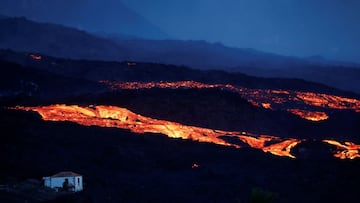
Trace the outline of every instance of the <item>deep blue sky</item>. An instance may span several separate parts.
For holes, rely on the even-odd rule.
[[[130,34],[151,38],[162,38],[202,40],[213,42],[220,42],[229,46],[244,48],[251,48],[274,53],[304,57],[315,55],[321,55],[329,59],[360,62],[360,0],[0,0],[0,14],[16,16],[23,15],[33,20],[59,23],[80,28],[93,32],[121,33]]]
[[[319,54],[332,59],[355,61],[360,62],[360,0],[354,0],[170,0],[122,0],[126,5],[140,14],[156,25],[170,36],[181,39],[202,39],[214,42],[218,41],[230,46],[253,48],[287,55],[308,56]]]

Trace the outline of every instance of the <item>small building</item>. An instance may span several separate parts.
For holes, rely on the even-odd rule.
[[[61,172],[49,177],[43,177],[44,185],[45,186],[56,190],[57,191],[65,191],[78,192],[83,190],[83,179],[82,175],[69,171],[64,171],[66,172]]]

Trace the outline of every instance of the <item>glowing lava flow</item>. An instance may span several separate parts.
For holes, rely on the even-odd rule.
[[[273,144],[269,146],[265,146],[265,142],[268,142],[276,140],[279,141],[279,137],[270,136],[266,136],[262,135],[257,138],[253,137],[245,136],[239,136],[239,139],[246,143],[250,146],[254,148],[261,149],[265,152],[269,152],[275,155],[283,156],[281,155],[285,152],[283,151],[287,152],[289,157],[294,158],[296,157],[290,154],[291,149],[301,142],[301,141],[295,139],[291,139],[283,141],[278,142],[280,143]]]
[[[323,94],[319,94],[310,92],[297,92],[297,97],[301,99],[305,103],[309,105],[327,108],[336,109],[349,109],[353,110],[357,112],[360,112],[360,101],[355,99],[348,98],[344,98],[339,96]]]
[[[328,119],[329,117],[326,113],[322,112],[314,112],[297,109],[289,109],[288,111],[292,113],[308,120],[315,121],[319,121]]]
[[[316,121],[327,120],[329,117],[325,112],[313,111],[300,109],[307,105],[311,107],[319,107],[327,109],[345,109],[352,110],[356,112],[360,112],[360,101],[356,99],[344,98],[339,96],[306,92],[279,90],[253,89],[233,86],[229,84],[225,85],[221,84],[206,84],[194,81],[161,82],[150,82],[146,83],[136,82],[121,82],[99,81],[105,84],[114,90],[119,89],[139,89],[162,88],[196,88],[200,89],[209,88],[217,88],[231,91],[239,94],[255,106],[276,110],[276,109],[285,110],[307,120]],[[297,106],[298,108],[289,109],[286,107],[290,104],[292,106]]]
[[[338,150],[334,156],[341,159],[351,159],[360,158],[359,151],[360,153],[360,145],[357,145],[351,142],[345,142],[345,144],[341,144],[340,142],[332,140],[323,140],[323,142],[333,145],[337,147],[339,151]]]
[[[251,147],[255,148],[280,156],[285,156],[295,158],[291,153],[291,149],[301,142],[300,140],[292,139],[283,140],[277,137],[269,136],[257,136],[243,132],[231,132],[184,125],[174,122],[154,119],[136,114],[124,108],[112,106],[96,106],[82,107],[75,105],[49,105],[51,106],[29,107],[17,107],[14,109],[30,111],[36,111],[42,116],[43,120],[50,121],[71,121],[82,125],[89,126],[112,127],[126,129],[136,133],[159,133],[175,138],[189,139],[201,142],[206,142],[239,148],[242,147],[238,144],[232,144],[220,138],[222,136],[229,136],[236,137],[241,141],[245,142]],[[271,141],[271,145],[267,143]]]

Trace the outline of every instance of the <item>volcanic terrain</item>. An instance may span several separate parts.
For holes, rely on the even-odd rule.
[[[131,61],[119,62],[62,59],[34,53],[2,50],[0,54],[0,102],[1,106],[0,121],[1,138],[0,147],[0,201],[11,202],[201,202],[209,201],[216,202],[358,202],[359,163],[360,137],[360,95],[316,83],[297,79],[263,78],[214,70],[204,71],[192,69],[188,67]],[[45,194],[35,186],[22,189],[21,185],[60,171],[75,171],[84,175],[85,191],[76,194],[58,195]]]

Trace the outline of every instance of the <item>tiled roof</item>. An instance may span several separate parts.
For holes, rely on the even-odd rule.
[[[50,177],[69,177],[80,176],[82,175],[69,171],[63,171],[65,172],[60,172]]]

